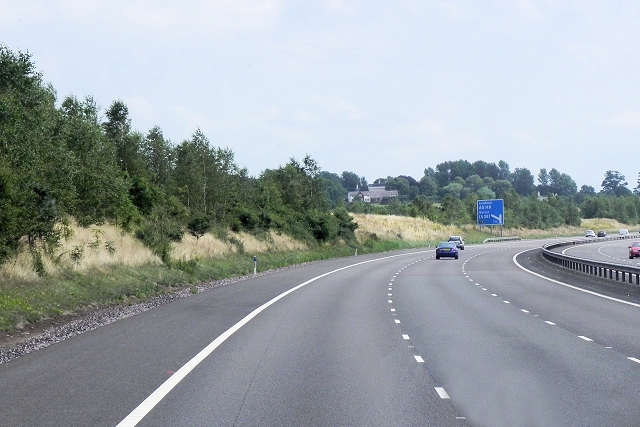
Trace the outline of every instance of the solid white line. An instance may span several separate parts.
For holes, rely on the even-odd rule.
[[[132,411],[129,415],[120,422],[116,427],[134,427],[177,385],[197,366],[219,346],[227,339],[263,311],[276,302],[306,285],[324,277],[346,269],[365,264],[402,256],[413,255],[427,252],[425,251],[420,251],[403,254],[393,255],[374,259],[353,264],[333,270],[310,279],[300,284],[277,296],[254,310],[214,340],[178,370]]]
[[[640,364],[640,360],[632,357],[628,357],[628,359],[635,362]]]
[[[421,356],[415,355],[414,357],[416,361],[416,362],[420,363],[424,363],[425,362],[423,358]]]
[[[515,254],[512,259],[515,264],[522,270],[538,277],[560,285],[579,291],[602,298],[640,308],[640,304],[638,304],[623,300],[611,297],[591,291],[575,286],[549,278],[537,273],[527,269],[521,265],[516,261],[516,257],[521,254],[528,251],[535,250],[533,249],[528,249]]]
[[[450,397],[443,387],[435,387],[436,392],[437,392],[441,399],[450,399]]]

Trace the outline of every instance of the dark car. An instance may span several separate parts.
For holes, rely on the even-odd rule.
[[[436,259],[440,259],[442,257],[452,257],[458,260],[459,252],[455,242],[451,241],[452,242],[441,242],[437,245],[436,250]]]
[[[628,247],[629,249],[629,259],[633,259],[637,257],[640,257],[640,242],[634,242]]]
[[[464,242],[461,236],[450,236],[448,240],[450,242],[455,242],[457,248],[461,250],[464,250]]]
[[[597,232],[597,237],[606,237],[607,235],[606,231],[605,231],[602,230]]]

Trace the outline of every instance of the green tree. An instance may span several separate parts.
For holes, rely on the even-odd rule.
[[[514,188],[517,193],[523,196],[527,196],[534,193],[536,190],[534,183],[534,178],[532,174],[528,169],[524,168],[516,168],[509,178]]]
[[[120,166],[121,170],[126,172],[131,177],[143,177],[147,178],[148,170],[142,151],[143,137],[138,133],[132,131],[128,108],[122,100],[115,100],[106,111],[106,115],[107,121],[103,122],[103,126],[106,136],[113,144],[115,148],[116,162]]]
[[[624,175],[617,171],[608,170],[605,174],[605,177],[601,184],[602,188],[601,192],[605,194],[611,195],[615,195],[619,188],[624,187],[628,184],[625,179]]]
[[[573,197],[577,192],[577,186],[574,180],[567,174],[561,173],[554,168],[549,173],[549,191],[553,194],[560,196],[566,196]]]
[[[98,109],[92,98],[88,97],[82,102],[71,96],[63,101],[60,108],[61,115],[60,134],[68,149],[73,152],[76,173],[72,177],[73,183],[76,193],[75,202],[70,208],[70,212],[80,224],[85,226],[109,220],[126,224],[135,216],[134,209],[128,196],[128,184],[116,162],[115,149],[111,142],[105,137],[99,122]]]
[[[167,194],[172,192],[171,186],[173,177],[172,175],[175,164],[175,153],[169,141],[165,139],[162,131],[157,125],[149,130],[142,142],[141,151],[149,171],[150,178],[150,182],[156,186],[163,189]]]

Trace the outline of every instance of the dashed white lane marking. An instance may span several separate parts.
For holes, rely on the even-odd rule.
[[[392,296],[392,293],[388,293],[388,296]]]
[[[490,294],[494,297],[497,297],[497,294]]]
[[[594,341],[593,340],[587,337],[583,336],[580,336],[578,337],[586,341],[590,342]]]
[[[388,300],[388,303],[392,303],[392,300]]]
[[[394,308],[389,309],[392,311],[390,312],[394,312],[397,310]]]
[[[408,335],[406,334],[404,334],[402,335],[403,339],[408,340],[410,339]]]
[[[435,387],[436,392],[437,392],[441,399],[450,399],[450,397],[443,387]]]
[[[553,322],[549,321],[546,321],[544,322],[550,325],[557,325]]]
[[[635,362],[640,364],[640,360],[636,358],[630,357],[628,357],[628,359]]]
[[[416,362],[420,363],[424,363],[425,362],[423,358],[422,357],[418,355],[414,355],[414,357],[416,361]]]
[[[520,310],[525,313],[530,313],[528,310],[522,309]]]
[[[510,304],[510,302],[506,300],[502,301],[507,304]]]
[[[402,322],[398,319],[394,319],[395,323],[399,324],[400,323]]]

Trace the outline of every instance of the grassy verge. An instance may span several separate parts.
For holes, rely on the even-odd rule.
[[[192,286],[197,283],[251,274],[253,270],[253,255],[231,253],[221,257],[178,261],[169,266],[150,263],[136,266],[110,265],[78,271],[69,268],[43,278],[28,279],[13,278],[0,284],[0,331],[10,331],[22,327],[27,323],[34,323],[44,320],[97,308],[123,304],[133,304],[157,295]],[[355,248],[343,246],[324,246],[302,251],[282,251],[257,253],[260,271],[309,262],[354,255]],[[358,248],[358,254],[370,253],[424,246],[424,242],[390,241],[369,241]]]
[[[136,240],[107,225],[100,228],[76,229],[74,237],[63,246],[55,256],[57,263],[47,263],[48,276],[40,277],[33,270],[28,251],[0,268],[0,331],[13,331],[29,324],[108,306],[137,303],[157,295],[191,287],[199,283],[246,275],[253,273],[253,255],[258,256],[260,271],[333,258],[355,255],[355,248],[346,246],[322,246],[309,248],[284,236],[272,235],[263,241],[247,235],[233,235],[233,245],[228,241],[220,241],[209,235],[197,239],[186,236],[182,243],[174,248],[173,255],[178,261],[169,266],[164,265]],[[500,229],[480,231],[474,224],[461,227],[441,225],[424,219],[403,217],[359,214],[354,216],[358,224],[358,254],[376,253],[394,250],[433,246],[452,235],[462,235],[467,244],[481,243],[488,237],[500,236]],[[585,229],[604,230],[611,234],[622,228],[636,231],[638,226],[620,224],[612,220],[584,220],[581,227],[564,227],[548,230],[503,229],[503,236],[529,239],[583,235]],[[74,259],[69,255],[81,249],[83,257]],[[107,251],[104,247],[108,241],[116,251]]]

